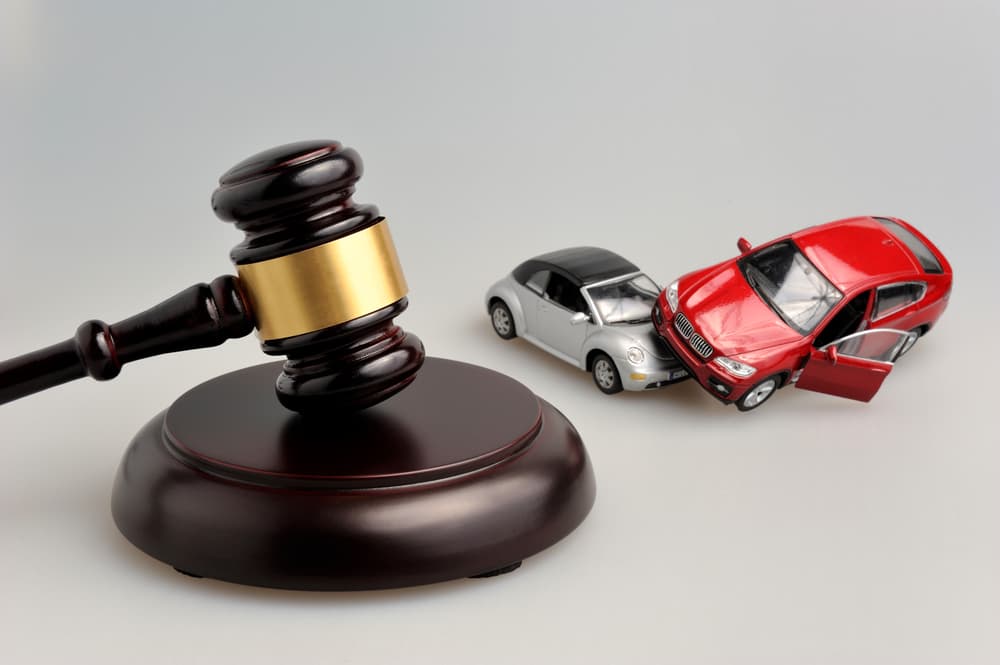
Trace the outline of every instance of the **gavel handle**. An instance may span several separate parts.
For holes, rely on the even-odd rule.
[[[235,276],[222,276],[207,284],[194,285],[150,309],[112,325],[96,320],[83,322],[72,339],[0,363],[0,405],[87,375],[99,380],[108,380],[118,375],[123,365],[131,361],[172,352],[219,345],[228,339],[243,337],[254,329],[253,318]]]

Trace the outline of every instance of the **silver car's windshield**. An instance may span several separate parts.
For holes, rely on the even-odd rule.
[[[842,295],[790,240],[763,248],[740,261],[746,280],[764,300],[792,327],[802,334],[809,334],[841,299]]]
[[[659,292],[659,288],[650,278],[643,274],[637,274],[627,279],[595,285],[586,289],[602,321],[607,325],[642,323],[650,321],[651,311]]]

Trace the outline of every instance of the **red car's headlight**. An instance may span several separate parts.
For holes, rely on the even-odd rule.
[[[677,279],[670,284],[666,290],[666,301],[672,312],[676,312],[679,304],[678,283]]]
[[[731,358],[718,356],[713,361],[731,375],[738,378],[747,378],[751,376],[757,371],[756,368],[745,363],[740,362]]]

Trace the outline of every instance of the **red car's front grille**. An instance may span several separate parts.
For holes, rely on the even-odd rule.
[[[683,313],[677,312],[674,318],[674,327],[695,353],[707,360],[714,352],[713,347],[703,338],[699,334],[695,332],[693,326]]]

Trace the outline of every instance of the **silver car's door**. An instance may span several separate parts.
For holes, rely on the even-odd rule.
[[[540,270],[531,276],[523,286],[515,283],[515,290],[521,303],[526,329],[520,333],[534,337],[538,336],[537,316],[538,304],[542,301],[544,291],[552,273],[547,270]]]
[[[581,350],[589,328],[592,324],[588,321],[579,321],[579,315],[574,325],[574,316],[580,313],[590,314],[588,306],[580,293],[580,289],[563,276],[553,272],[542,296],[538,301],[536,327],[538,339],[576,364],[581,364]]]

